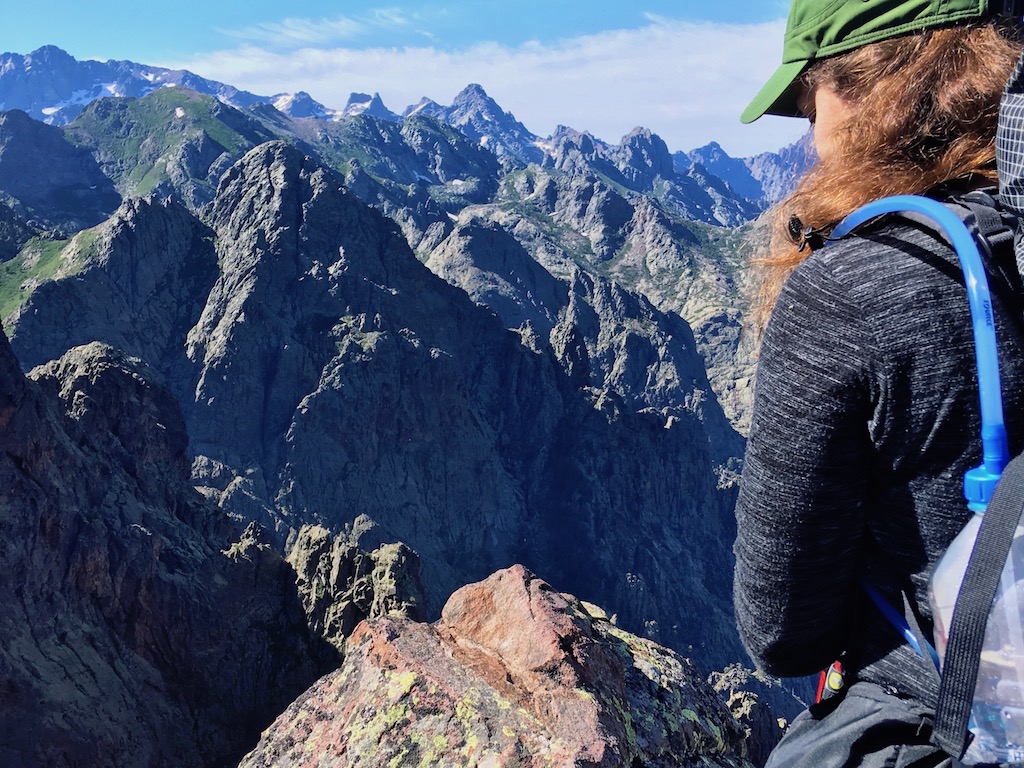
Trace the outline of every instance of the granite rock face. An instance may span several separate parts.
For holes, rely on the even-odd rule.
[[[749,758],[756,766],[764,766],[771,751],[781,738],[790,720],[804,705],[793,706],[791,701],[789,708],[784,710],[790,717],[779,716],[780,712],[772,710],[771,701],[782,701],[785,697],[781,693],[781,682],[767,677],[764,673],[750,670],[739,664],[734,664],[721,671],[712,672],[707,681],[725,702],[730,711],[745,731]]]
[[[308,630],[292,570],[253,528],[243,533],[189,486],[185,427],[175,400],[146,363],[98,344],[75,349],[25,379],[5,339],[0,342],[0,432],[3,493],[0,503],[0,588],[6,608],[0,620],[0,764],[14,768],[43,765],[190,766],[230,765],[255,741],[255,736],[296,694],[337,662],[336,650]]]
[[[18,215],[9,205],[0,204],[0,261],[7,261],[15,257],[27,243],[32,236],[38,234],[36,228],[28,223],[23,217]]]
[[[800,140],[776,152],[763,153],[744,160],[752,175],[762,187],[766,202],[773,204],[779,202],[794,189],[799,180],[816,162],[817,156],[813,141],[813,131],[809,130]]]
[[[634,409],[652,408],[670,415],[678,412],[697,413],[715,450],[716,461],[725,466],[742,452],[742,445],[715,399],[692,330],[679,314],[658,309],[643,295],[625,289],[619,282],[586,271],[568,258],[559,258],[553,244],[538,241],[526,233],[527,226],[512,225],[519,239],[505,228],[512,219],[501,222],[476,217],[458,221],[451,234],[433,250],[426,263],[432,271],[466,291],[475,301],[492,309],[505,325],[551,350],[574,385],[597,392],[613,393]],[[666,227],[661,231],[662,245],[674,234]],[[630,237],[642,238],[638,231]]]
[[[461,589],[448,599],[439,622],[430,625],[399,619],[372,620],[356,628],[343,668],[317,681],[276,720],[240,766],[359,766],[426,765],[551,766],[748,766],[742,730],[689,661],[651,642],[619,630],[599,609],[557,591],[518,565]]]
[[[181,340],[198,319],[205,297],[218,274],[212,233],[178,202],[150,198],[125,200],[112,217],[99,226],[70,240],[61,250],[53,280],[42,282],[10,321],[11,344],[24,367],[33,367],[60,356],[68,349],[98,340],[142,358],[167,375],[179,371],[184,356]],[[41,315],[36,309],[46,307]]]
[[[610,145],[588,134],[560,127],[549,140],[543,165],[564,172],[571,177],[596,178],[617,189],[625,189],[631,196],[644,195],[656,198],[665,208],[685,219],[723,226],[736,226],[757,215],[760,209],[757,204],[742,197],[699,165],[678,171],[664,140],[649,130],[638,128],[625,136],[619,145]]]
[[[734,428],[744,430],[749,416],[751,364],[742,336],[743,264],[751,250],[743,243],[747,229],[728,229],[681,221],[649,196],[626,197],[585,169],[535,169],[508,175],[496,203],[466,207],[431,247],[425,263],[438,274],[466,290],[475,300],[492,308],[511,329],[527,321],[543,339],[568,300],[578,317],[584,313],[600,318],[602,345],[621,337],[626,328],[636,344],[650,347],[658,365],[638,366],[636,359],[626,367],[633,370],[666,370],[666,363],[703,369],[694,376],[683,374],[678,381],[704,380],[696,387],[715,392],[706,407],[711,411],[722,409],[732,425],[707,427],[728,443]],[[620,354],[593,356],[591,370],[616,379],[626,362]],[[650,385],[663,392],[664,379],[656,374],[650,382],[638,383],[640,390]],[[575,137],[582,147],[594,141],[585,135]],[[679,350],[694,345],[699,356]],[[549,273],[548,278],[537,278],[538,270]],[[681,317],[690,328],[679,329]],[[689,399],[686,392],[675,403]]]
[[[97,342],[76,349],[23,377],[5,339],[0,344],[0,480],[0,593],[7,608],[0,620],[0,764],[12,768],[35,766],[229,766],[256,743],[259,732],[310,683],[339,664],[346,634],[365,617],[424,615],[415,555],[399,544],[378,544],[367,534],[331,539],[321,528],[300,528],[286,561],[265,529],[229,518],[190,487],[186,429],[177,402],[156,371],[141,360]]]
[[[368,520],[357,521],[350,534],[333,536],[322,526],[302,526],[286,558],[295,572],[297,586],[309,627],[341,652],[357,624],[367,617],[400,616],[419,621],[426,619],[418,555],[402,543],[383,543],[369,551],[359,548],[367,543]]]

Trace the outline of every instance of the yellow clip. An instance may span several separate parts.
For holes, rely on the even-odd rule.
[[[843,673],[833,668],[830,668],[826,680],[826,684],[829,689],[835,692],[837,692],[843,688],[845,683]]]

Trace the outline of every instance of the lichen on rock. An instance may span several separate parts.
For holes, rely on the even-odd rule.
[[[453,593],[436,624],[427,624],[403,618],[379,617],[361,623],[350,638],[342,669],[320,679],[291,705],[265,733],[259,745],[241,762],[241,768],[329,765],[354,767],[459,765],[490,766],[724,766],[746,768],[744,731],[689,661],[650,641],[625,632],[574,597],[560,593],[521,566],[513,566]]]

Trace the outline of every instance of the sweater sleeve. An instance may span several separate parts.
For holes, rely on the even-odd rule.
[[[790,277],[776,305],[763,338],[757,374],[754,409],[737,506],[736,569],[734,583],[735,610],[741,635],[754,660],[769,673],[785,676],[811,675],[834,661],[844,648],[859,591],[860,555],[871,453],[869,422],[872,417],[872,339],[860,313],[824,260],[812,256]]]

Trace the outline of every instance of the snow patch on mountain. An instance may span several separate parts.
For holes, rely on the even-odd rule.
[[[51,116],[70,106],[84,106],[94,100],[94,90],[91,89],[87,90],[83,89],[72,93],[67,99],[52,106],[44,107],[39,110],[44,115]]]

